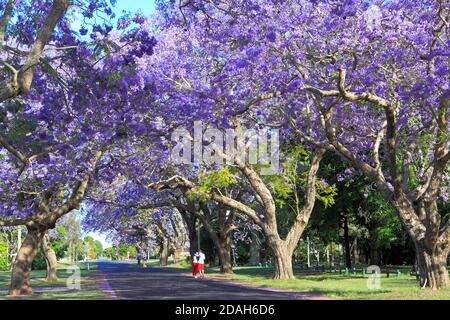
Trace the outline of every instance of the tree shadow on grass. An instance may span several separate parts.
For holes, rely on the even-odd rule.
[[[368,278],[366,277],[361,276],[335,275],[316,275],[316,276],[305,274],[297,274],[295,275],[297,279],[320,282],[325,281],[332,281],[353,280],[363,280]]]
[[[310,288],[309,292],[326,296],[329,296],[341,298],[347,298],[356,299],[365,297],[372,295],[374,295],[387,294],[393,292],[390,290],[375,290],[371,291],[363,290],[352,290],[350,291],[335,289],[317,288],[314,287]]]
[[[298,279],[302,279],[314,281],[339,280],[343,280],[360,279],[360,280],[369,278],[367,277],[369,276],[357,275],[333,274],[322,273],[314,272],[308,272],[295,272],[295,277]],[[236,275],[249,276],[253,276],[256,278],[263,277],[261,278],[272,279],[273,273],[273,269],[269,268],[260,268],[254,267],[256,268],[249,268],[235,269],[234,271]]]

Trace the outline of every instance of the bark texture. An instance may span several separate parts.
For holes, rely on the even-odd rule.
[[[53,282],[57,281],[58,280],[57,273],[57,259],[55,251],[53,250],[49,244],[49,235],[45,234],[42,240],[41,244],[41,248],[45,258],[46,262],[46,281]]]
[[[253,265],[258,265],[261,261],[261,240],[257,234],[255,233],[257,232],[252,232],[251,235],[250,252],[249,263]]]
[[[27,295],[31,295],[33,292],[30,282],[29,274],[30,272],[32,263],[41,244],[43,238],[47,230],[37,226],[31,225],[33,226],[27,226],[28,232],[22,245],[18,252],[12,268],[11,279],[11,283],[9,295],[14,296]]]
[[[163,238],[161,242],[160,251],[160,266],[167,266],[168,261],[169,249],[169,241],[167,238]]]

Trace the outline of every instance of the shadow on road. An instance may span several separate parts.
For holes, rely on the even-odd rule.
[[[308,294],[298,294],[283,292],[275,292],[268,290],[248,287],[230,283],[226,283],[205,279],[196,279],[185,274],[180,273],[174,270],[170,270],[161,268],[137,268],[126,263],[104,262],[99,262],[98,267],[104,279],[108,282],[109,286],[114,292],[114,296],[120,299],[147,299],[151,300],[162,299],[191,300],[281,300],[308,299]]]

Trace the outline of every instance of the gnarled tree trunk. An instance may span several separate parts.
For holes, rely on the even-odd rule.
[[[169,247],[169,243],[168,239],[164,238],[163,238],[161,243],[160,254],[160,266],[167,266],[168,261]]]
[[[256,233],[252,232],[251,235],[250,252],[249,263],[253,265],[260,263],[261,257],[261,245],[260,241],[261,241]]]
[[[141,254],[141,247],[138,245],[136,245],[136,254],[137,264],[139,267],[142,263]]]
[[[449,273],[447,267],[448,251],[430,250],[424,247],[419,244],[416,244],[416,251],[418,268],[420,276],[420,286],[427,286],[432,289],[445,288],[450,285],[449,278]]]
[[[183,247],[184,246],[176,244],[174,244],[173,260],[174,264],[176,264],[181,261],[182,257]]]
[[[198,251],[198,236],[196,227],[197,217],[192,213],[191,213],[183,208],[178,208],[179,213],[180,212],[181,216],[185,223],[188,235],[189,243],[189,250],[191,258],[195,255],[194,254]],[[188,201],[188,205],[189,205],[191,210],[195,210],[195,205],[191,202]]]
[[[220,205],[214,209],[209,208],[207,204],[200,202],[200,206],[202,214],[198,215],[199,218],[207,232],[210,239],[212,240],[219,257],[220,272],[223,274],[233,274],[231,248],[231,237],[233,228],[232,227],[234,212],[227,209]],[[212,217],[215,210],[218,220],[218,230],[212,226]],[[209,262],[215,261],[213,259]],[[227,211],[229,214],[227,217]]]
[[[294,279],[294,276],[292,262],[292,258],[293,252],[289,251],[284,241],[282,240],[278,240],[274,243],[269,242],[269,246],[272,251],[273,257],[274,279]]]
[[[408,232],[415,246],[417,264],[420,277],[420,285],[423,287],[428,287],[433,290],[449,287],[450,285],[449,275],[447,267],[447,260],[450,249],[450,236],[449,221],[444,228],[440,229],[440,216],[437,207],[436,196],[427,195],[424,200],[419,201],[419,206],[417,210],[407,201],[401,198],[394,203],[402,221]],[[408,219],[413,216],[416,220],[412,222]]]
[[[188,233],[190,246],[189,244],[189,251],[192,258],[198,250],[198,238],[197,231],[194,229],[193,231],[189,230]]]
[[[41,248],[43,252],[46,262],[46,281],[53,282],[57,281],[58,280],[57,273],[57,258],[55,252],[51,247],[49,244],[49,238],[48,234],[45,234],[42,240],[41,244]]]
[[[30,279],[29,275],[32,263],[41,244],[41,242],[47,230],[44,229],[39,226],[33,226],[27,226],[28,232],[26,237],[17,255],[13,265],[11,277],[11,285],[9,293],[11,296],[30,295],[33,293],[30,283]]]
[[[273,279],[293,279],[295,278],[293,270],[292,260],[293,252],[296,246],[291,246],[294,248],[290,248],[286,240],[282,240],[278,235],[278,233],[268,229],[269,230],[264,230],[264,232],[268,246],[272,253],[272,260],[274,271]]]
[[[346,268],[350,268],[352,267],[351,256],[349,230],[348,225],[348,221],[347,216],[344,216],[343,227],[344,231],[344,235],[343,237],[344,241],[344,245],[345,263]]]
[[[229,274],[233,273],[232,265],[231,246],[231,238],[229,234],[224,236],[219,236],[218,239],[217,247],[219,255],[220,263],[220,272],[224,274]]]

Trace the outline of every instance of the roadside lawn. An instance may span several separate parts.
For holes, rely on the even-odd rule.
[[[221,280],[259,287],[279,289],[291,291],[316,293],[328,297],[336,299],[377,300],[450,300],[450,288],[435,291],[420,288],[415,277],[405,272],[400,275],[391,274],[388,278],[386,274],[382,274],[380,280],[380,289],[369,289],[367,285],[370,276],[333,273],[307,273],[303,270],[295,270],[296,279],[290,280],[276,280],[271,278],[272,272],[272,268],[256,267],[234,267],[234,274],[228,275],[219,274],[219,268],[208,268],[205,272],[206,277]],[[184,262],[180,265],[169,265],[168,267],[177,269],[184,272],[190,272],[190,268]]]
[[[106,295],[100,288],[99,280],[96,276],[96,267],[95,263],[89,263],[89,271],[87,264],[83,263],[78,264],[80,271],[80,290],[68,288],[67,283],[69,277],[73,276],[74,271],[68,269],[69,265],[59,263],[57,272],[59,280],[55,282],[45,282],[46,270],[37,270],[31,271],[31,284],[33,288],[34,294],[31,296],[17,298],[7,296],[10,284],[10,272],[0,272],[0,300],[8,299],[59,300],[88,300],[107,299]]]

